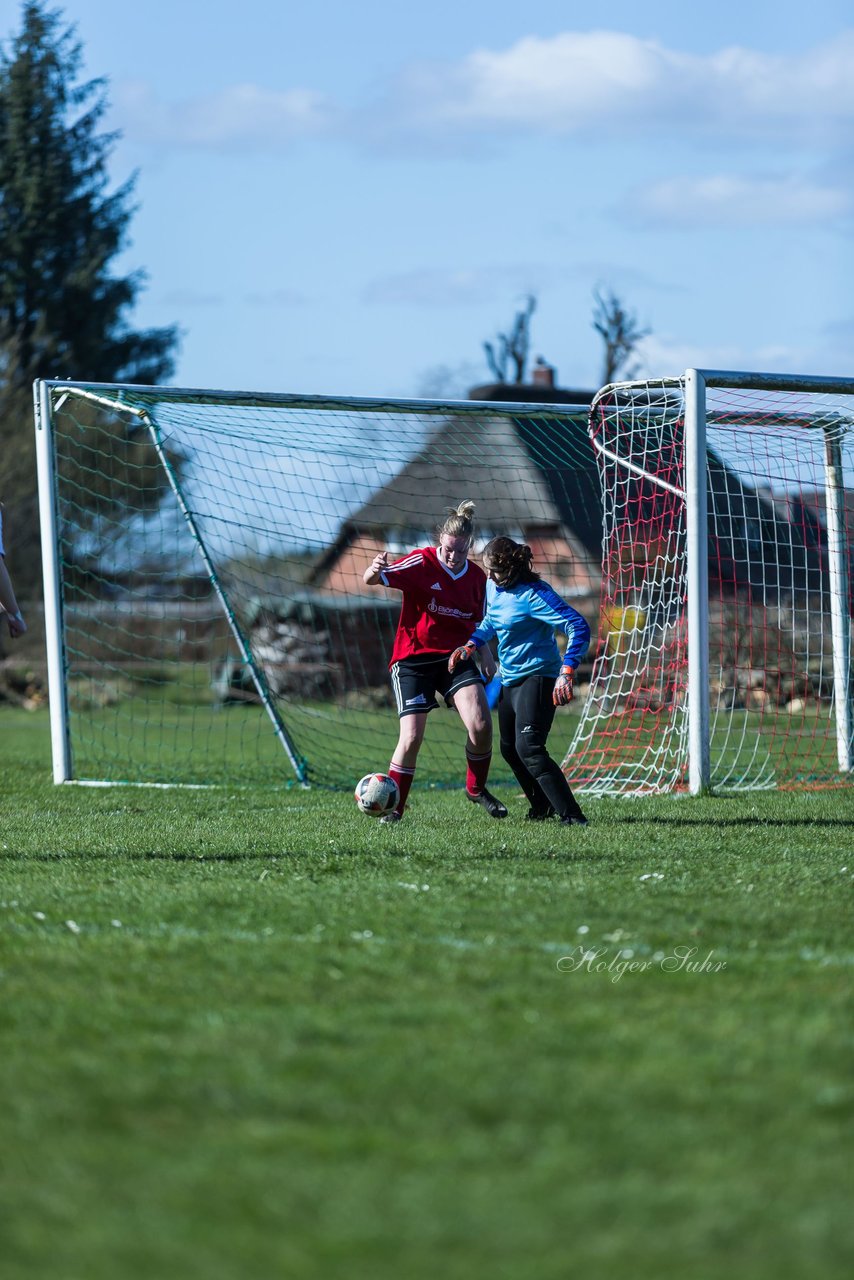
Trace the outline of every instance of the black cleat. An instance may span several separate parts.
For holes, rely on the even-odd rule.
[[[586,827],[589,825],[588,820],[583,814],[579,814],[569,815],[561,817],[560,821],[560,825]]]
[[[526,816],[526,820],[533,821],[544,821],[556,816],[556,810],[550,805],[544,809],[533,806],[529,809]]]
[[[508,813],[506,806],[484,788],[480,793],[476,795],[466,792],[468,799],[474,803],[479,804],[484,807],[490,817],[498,819],[505,818]]]
[[[380,817],[379,822],[382,824],[393,824],[401,821],[403,816],[399,811],[392,811]]]

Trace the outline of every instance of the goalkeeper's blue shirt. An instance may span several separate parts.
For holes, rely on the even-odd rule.
[[[561,598],[547,582],[541,580],[504,589],[489,579],[486,589],[486,613],[471,637],[478,648],[496,637],[502,683],[510,687],[531,675],[558,677],[562,662],[575,668],[586,652],[590,639],[590,627],[581,614]],[[555,639],[555,629],[561,629],[567,636],[566,652],[562,660]]]

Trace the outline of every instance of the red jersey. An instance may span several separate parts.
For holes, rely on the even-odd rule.
[[[415,549],[385,568],[380,576],[384,585],[403,591],[403,600],[390,665],[402,659],[431,655],[447,655],[470,639],[472,632],[481,620],[485,610],[486,575],[478,565],[469,560],[456,575],[439,558],[434,547]]]

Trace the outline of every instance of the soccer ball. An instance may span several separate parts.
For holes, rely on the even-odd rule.
[[[370,816],[379,817],[395,809],[399,801],[399,792],[398,785],[392,777],[381,773],[371,773],[361,779],[355,789],[355,797],[357,805],[362,812]]]

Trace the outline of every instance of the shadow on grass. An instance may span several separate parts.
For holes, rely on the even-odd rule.
[[[723,828],[816,828],[843,829],[854,828],[854,820],[814,818],[794,818],[790,819],[753,817],[731,818],[660,817],[656,816],[647,817],[632,815],[628,815],[606,825],[612,826],[641,825],[710,828],[718,829]]]
[[[364,848],[337,847],[329,850],[288,850],[278,846],[267,849],[226,852],[195,853],[182,851],[150,850],[123,850],[119,852],[107,850],[81,849],[49,851],[28,851],[11,849],[4,851],[2,862],[37,862],[46,863],[79,859],[90,859],[100,861],[200,863],[232,863],[300,859],[327,860],[335,858],[372,859],[377,856],[406,858],[412,856],[412,849],[391,848],[367,854]]]

